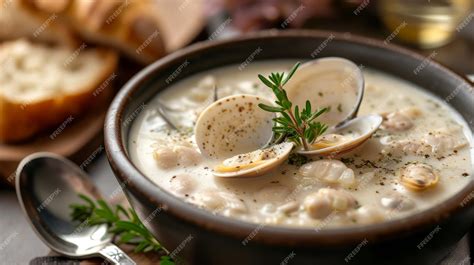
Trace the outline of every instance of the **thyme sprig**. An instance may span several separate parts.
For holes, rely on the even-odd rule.
[[[284,88],[285,84],[290,80],[300,65],[299,61],[293,67],[288,74],[282,73],[271,73],[267,78],[260,74],[258,76],[262,83],[271,88],[277,99],[275,102],[277,106],[271,106],[264,104],[259,104],[259,107],[264,110],[270,112],[279,113],[280,115],[273,119],[275,123],[272,129],[275,134],[280,135],[285,135],[290,140],[294,142],[298,145],[302,145],[305,150],[309,150],[310,146],[318,136],[322,135],[326,131],[328,127],[327,125],[315,120],[321,115],[330,109],[326,107],[320,108],[314,111],[310,101],[307,100],[303,109],[301,111],[299,106],[294,104],[290,101]]]
[[[135,253],[155,251],[156,252],[163,250],[160,244],[147,229],[139,219],[135,211],[131,208],[126,209],[120,205],[116,205],[114,209],[103,200],[95,200],[83,194],[77,194],[84,202],[84,204],[71,204],[70,207],[72,209],[71,216],[72,220],[81,222],[89,226],[104,224],[108,224],[108,232],[112,234],[117,240],[117,244],[129,244],[135,246],[134,251]],[[174,265],[174,262],[167,256],[161,256],[162,264]]]

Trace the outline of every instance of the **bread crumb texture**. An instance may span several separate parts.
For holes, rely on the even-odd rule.
[[[51,46],[33,43],[21,39],[0,44],[0,141],[17,141],[26,139],[46,129],[59,124],[71,115],[79,116],[92,106],[103,100],[106,96],[111,94],[109,77],[116,74],[117,56],[114,52],[107,50],[87,47],[85,43],[76,49],[72,49],[60,46]],[[95,93],[96,89],[100,89],[100,93]],[[107,90],[102,84],[106,82]]]

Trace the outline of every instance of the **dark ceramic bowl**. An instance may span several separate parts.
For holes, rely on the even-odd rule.
[[[236,38],[229,40],[200,43],[174,53],[156,62],[140,72],[125,85],[112,103],[106,119],[105,136],[107,155],[118,180],[126,184],[124,189],[129,200],[147,226],[166,249],[172,252],[172,256],[192,264],[277,264],[284,262],[295,264],[388,264],[435,264],[447,254],[474,223],[474,180],[451,198],[433,208],[405,218],[373,225],[318,231],[307,228],[297,229],[258,225],[215,215],[184,202],[151,182],[134,165],[128,156],[127,139],[132,121],[152,97],[169,85],[196,73],[230,64],[241,64],[257,49],[262,49],[254,60],[263,60],[289,58],[300,59],[312,59],[312,54],[318,53],[316,57],[337,56],[347,58],[359,64],[386,72],[412,82],[443,99],[450,98],[449,102],[469,123],[470,129],[474,132],[474,97],[472,85],[451,70],[410,51],[370,39],[321,31],[269,31]]]

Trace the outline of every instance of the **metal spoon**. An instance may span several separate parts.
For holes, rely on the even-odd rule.
[[[86,174],[77,166],[65,158],[49,153],[35,153],[23,159],[19,165],[16,174],[16,189],[20,205],[37,235],[53,250],[66,256],[77,258],[85,258],[97,256],[101,256],[113,264],[137,264],[119,248],[111,243],[112,237],[107,231],[107,225],[88,226],[86,222],[81,224],[71,221],[69,204],[80,203],[78,192],[94,198],[101,198],[99,192]]]

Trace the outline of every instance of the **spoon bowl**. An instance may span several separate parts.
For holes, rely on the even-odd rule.
[[[80,193],[96,199],[101,199],[100,193],[84,172],[76,165],[63,157],[49,153],[35,153],[24,158],[19,165],[16,174],[16,190],[20,204],[32,227],[45,244],[58,253],[75,258],[84,258],[96,256],[101,256],[114,264],[135,264],[127,255],[116,246],[111,243],[112,237],[107,231],[107,224],[90,226],[86,222],[81,223],[72,221],[70,216],[71,210],[68,205],[81,202],[78,194]]]

